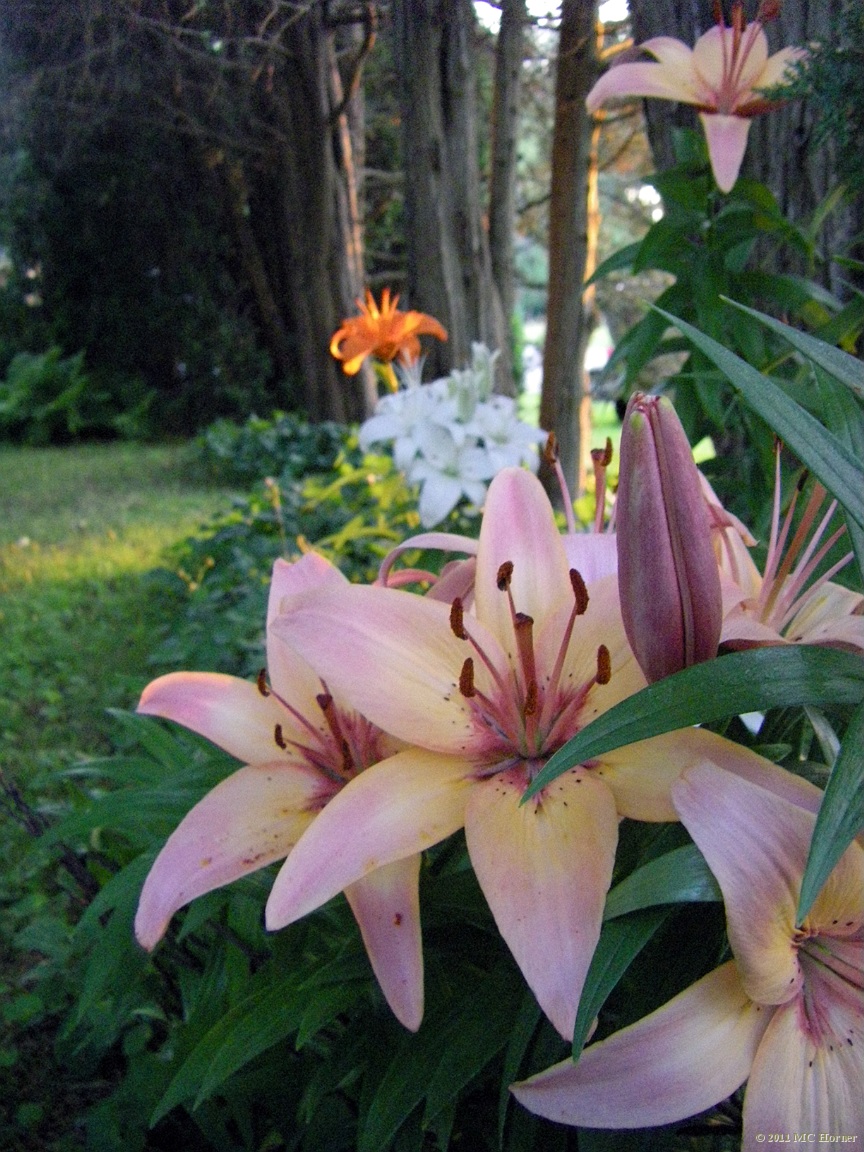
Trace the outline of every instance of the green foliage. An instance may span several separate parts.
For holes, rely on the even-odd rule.
[[[219,423],[197,442],[196,455],[226,476],[253,469],[256,458],[283,467],[234,501],[231,510],[172,551],[169,568],[154,575],[154,580],[169,593],[186,601],[182,618],[154,653],[155,663],[254,674],[262,664],[263,625],[272,564],[278,556],[294,558],[311,545],[355,581],[372,582],[383,559],[394,546],[418,530],[417,493],[407,488],[389,455],[361,454],[354,433],[333,425],[313,426],[278,413],[272,421],[251,420],[242,428]],[[458,507],[441,528],[453,532],[476,533],[477,519]],[[330,471],[307,474],[308,469],[331,457],[339,443],[341,447]]]
[[[275,934],[265,934],[260,918],[275,865],[202,897],[175,916],[164,939],[149,957],[133,943],[132,922],[143,879],[166,838],[194,803],[236,766],[200,738],[152,719],[115,712],[118,753],[65,768],[49,828],[35,844],[27,864],[55,894],[0,902],[10,952],[22,973],[4,1007],[0,1044],[0,1089],[5,1059],[15,1065],[24,1032],[58,1021],[57,1059],[102,1082],[99,1096],[80,1101],[79,1116],[90,1145],[111,1152],[181,1146],[195,1152],[275,1149],[440,1152],[462,1148],[526,1152],[630,1148],[610,1135],[555,1128],[511,1105],[508,1085],[567,1057],[570,1048],[542,1017],[492,919],[468,860],[464,836],[457,834],[425,853],[420,882],[426,985],[425,1020],[416,1035],[399,1028],[385,1007],[344,896]],[[155,656],[162,665],[255,674],[262,663],[261,629],[272,561],[312,543],[355,580],[372,580],[384,554],[417,528],[416,496],[405,488],[389,457],[362,456],[352,433],[330,429],[323,442],[293,418],[281,416],[235,428],[221,425],[197,449],[212,469],[252,470],[266,458],[274,473],[174,553],[174,570],[151,578],[175,614],[169,636]],[[813,892],[861,825],[864,770],[860,753],[864,660],[847,652],[793,645],[723,655],[651,686],[611,709],[550,760],[534,787],[542,787],[558,772],[623,744],[696,723],[710,724],[793,771],[830,782],[814,837],[808,882]],[[623,820],[599,946],[586,980],[574,1041],[579,1050],[596,1017],[601,1038],[658,1007],[728,956],[723,910],[715,880],[682,826]],[[857,524],[860,464],[853,453],[861,425],[857,365],[838,350],[751,311],[747,320],[771,332],[795,373],[822,372],[810,415],[788,394],[787,377],[770,378],[683,321],[677,322],[716,371],[786,437],[801,459],[825,475]],[[708,1115],[704,1128],[632,1135],[632,1147],[678,1152],[728,1152],[740,1121],[735,1100]],[[475,534],[478,526],[458,510],[446,528]],[[755,735],[737,717],[758,708],[765,715]],[[7,1133],[17,1139],[32,1114],[20,1111]],[[339,452],[328,471],[307,471],[337,447]]]
[[[634,275],[654,268],[674,279],[655,301],[657,311],[649,311],[620,339],[602,377],[609,380],[619,375],[624,396],[640,386],[642,373],[656,358],[675,354],[679,367],[664,386],[674,396],[676,408],[692,444],[711,436],[718,453],[706,470],[723,503],[738,514],[756,522],[773,486],[772,432],[763,419],[742,404],[708,356],[669,330],[668,315],[675,315],[758,370],[776,375],[795,402],[810,410],[819,403],[811,370],[789,354],[788,346],[751,311],[735,311],[723,302],[728,299],[785,316],[823,341],[852,351],[864,325],[864,299],[856,295],[845,305],[817,281],[818,233],[827,216],[840,205],[840,192],[830,195],[808,224],[791,225],[770,190],[755,182],[740,178],[730,194],[721,196],[712,185],[703,135],[682,129],[675,135],[678,165],[650,179],[663,198],[663,217],[652,225],[642,241],[614,254],[595,272],[595,280],[628,268]],[[801,266],[803,274],[769,272],[776,260]]]
[[[209,425],[193,442],[190,451],[192,466],[208,479],[219,483],[249,485],[268,477],[279,477],[281,484],[290,479],[298,480],[312,472],[323,472],[331,468],[346,438],[345,429],[331,422],[311,424],[299,415],[277,411],[268,419],[252,415],[242,426],[226,418]]]
[[[218,182],[203,180],[194,155],[178,138],[152,125],[131,132],[108,120],[77,142],[74,152],[61,159],[38,131],[28,147],[0,158],[0,242],[9,263],[0,283],[0,370],[20,351],[37,352],[55,345],[65,350],[84,348],[92,384],[88,414],[98,399],[98,423],[89,418],[81,428],[82,435],[146,437],[191,434],[220,416],[240,418],[290,399],[290,385],[273,380],[273,369],[235,280]]]
[[[864,662],[859,655],[808,645],[791,645],[787,647],[765,647],[728,655],[686,668],[651,685],[606,711],[551,757],[526,791],[527,799],[574,765],[583,763],[613,749],[655,735],[698,724],[709,723],[745,713],[792,705],[809,704],[858,705],[864,698]]]
[[[864,182],[864,174],[857,158],[857,151],[864,132],[864,10],[856,0],[845,0],[833,24],[831,41],[809,44],[807,59],[796,65],[794,80],[786,92],[794,98],[808,98],[818,111],[814,116],[815,127],[813,143],[816,147],[830,139],[833,144],[838,178],[848,182],[853,189],[860,191]]]
[[[84,352],[63,360],[61,348],[55,346],[40,354],[21,352],[14,357],[8,367],[5,380],[0,381],[0,438],[36,445],[43,445],[60,440],[72,440],[84,434],[105,430],[105,422],[111,418],[99,410],[102,397],[94,396],[89,379],[83,367]]]

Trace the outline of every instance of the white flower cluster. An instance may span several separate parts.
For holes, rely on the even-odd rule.
[[[536,471],[538,464],[537,445],[545,442],[547,434],[519,420],[514,399],[492,394],[494,364],[499,354],[478,343],[472,344],[472,366],[427,384],[419,383],[420,364],[412,371],[399,371],[405,387],[380,399],[374,415],[361,426],[358,440],[364,452],[372,445],[392,442],[393,460],[411,484],[420,484],[419,516],[424,527],[431,527],[444,519],[464,495],[476,506],[482,506],[488,482],[504,467],[526,465]]]

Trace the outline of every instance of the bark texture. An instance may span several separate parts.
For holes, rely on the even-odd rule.
[[[469,362],[471,342],[479,340],[500,351],[504,362],[508,346],[501,307],[493,281],[488,239],[483,223],[478,161],[474,46],[473,41],[474,15],[470,0],[397,0],[394,7],[404,140],[406,230],[408,253],[408,298],[411,307],[435,316],[449,332],[449,343],[428,348],[428,359],[433,376]],[[500,361],[499,389],[513,376]]]
[[[528,18],[526,0],[503,0],[496,52],[496,60],[489,204],[489,241],[493,275],[509,337],[515,307],[514,238],[516,174],[521,76],[524,57],[525,29]]]
[[[585,108],[585,98],[596,77],[596,4],[591,0],[563,0],[556,80],[550,213],[547,330],[544,354],[540,415],[540,427],[557,435],[562,466],[575,494],[580,486],[582,443],[580,415],[587,392],[584,358],[588,334],[589,307],[582,296],[589,251],[588,222],[588,196],[592,125]],[[558,497],[555,481],[544,469],[542,477],[553,499]]]

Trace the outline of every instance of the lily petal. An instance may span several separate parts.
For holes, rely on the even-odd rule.
[[[697,729],[687,729],[650,738],[604,754],[594,769],[611,791],[620,815],[644,821],[675,821],[679,818],[671,797],[671,787],[685,769],[708,757],[722,738]]]
[[[730,1096],[747,1078],[759,1042],[772,1013],[751,1003],[744,990],[732,960],[709,974],[658,1010],[606,1040],[586,1048],[577,1064],[567,1060],[511,1088],[517,1099],[531,1111],[554,1121],[581,1127],[635,1129],[671,1123],[696,1114]]]
[[[418,889],[421,855],[416,854],[377,869],[348,887],[344,892],[357,921],[371,965],[384,995],[395,1016],[408,1030],[417,1031],[422,1020],[424,1000],[423,989],[423,962]]]
[[[768,58],[768,44],[766,35],[760,25],[754,21],[749,24],[740,36],[740,43],[735,58],[741,65],[740,75],[730,76],[730,64],[733,58],[733,43],[736,37],[735,30],[718,24],[713,26],[696,41],[693,50],[693,67],[702,78],[707,88],[717,96],[730,90],[743,94],[748,94],[754,82],[759,78]]]
[[[472,864],[502,935],[546,1015],[565,1038],[572,1037],[582,987],[600,932],[603,908],[614,865],[618,820],[611,792],[588,772],[575,769],[559,778],[535,801],[519,806],[525,786],[524,773],[514,770],[477,783],[470,794],[466,815],[466,837]]]
[[[331,794],[320,776],[311,769],[275,763],[244,767],[221,782],[190,811],[166,842],[148,875],[142,891],[135,921],[135,934],[141,945],[150,951],[161,939],[173,914],[194,899],[286,856]]]
[[[464,761],[414,748],[398,753],[364,771],[338,793],[316,819],[279,872],[267,903],[265,916],[268,929],[275,930],[301,918],[377,868],[409,857],[449,836],[463,824],[467,792],[471,785]]]
[[[293,597],[309,592],[315,592],[326,587],[337,587],[347,584],[347,579],[335,566],[317,553],[309,552],[292,564],[277,558],[273,567],[267,612],[267,671],[272,687],[305,718],[316,718],[321,714],[315,698],[322,692],[321,681],[311,667],[286,645],[283,639],[270,632],[270,624],[283,612],[283,605]]]
[[[831,582],[826,582],[811,593],[805,600],[786,630],[786,637],[793,643],[801,642],[836,646],[859,652],[864,652],[864,615],[860,615],[864,598],[861,594]]]
[[[464,642],[457,639],[450,627],[448,605],[391,588],[350,585],[293,602],[291,611],[275,620],[271,628],[315,667],[334,694],[348,702],[376,725],[411,743],[416,742],[434,750],[456,754],[463,749],[473,730],[470,714],[458,690],[459,673],[467,654]]]
[[[767,89],[779,86],[790,80],[790,73],[794,76],[793,66],[796,62],[805,59],[807,55],[806,49],[794,47],[786,47],[769,57],[758,76],[754,78],[751,87],[757,89]]]
[[[744,1128],[742,1148],[757,1148],[758,1135],[770,1132],[814,1133],[837,1137],[864,1137],[864,1032],[860,994],[856,1014],[845,1007],[835,1014],[836,1033],[821,1044],[813,1043],[802,1024],[802,1008],[799,1002],[783,1006],[774,1013],[753,1063],[744,1104]]]
[[[179,672],[169,674],[152,681],[144,690],[137,708],[138,713],[170,719],[203,736],[238,759],[247,763],[267,763],[279,757],[280,753],[273,736],[277,724],[293,729],[295,721],[273,696],[263,696],[256,685],[232,676],[217,673]]]
[[[587,586],[606,576],[617,574],[617,542],[615,533],[580,532],[567,534],[561,537],[569,567],[578,570]]]
[[[784,1004],[799,992],[803,979],[793,942],[798,898],[814,821],[812,814],[739,777],[706,763],[693,766],[673,787],[672,794],[679,815],[705,857],[722,890],[726,906],[730,944],[739,964],[744,985],[751,997],[763,1004]],[[741,859],[749,861],[747,869],[741,868]]]
[[[537,630],[562,598],[572,598],[567,561],[550,502],[539,480],[532,473],[520,468],[508,468],[499,473],[489,488],[481,527],[477,566],[475,600],[477,616],[499,639],[505,647],[512,645],[513,632],[508,596],[498,588],[499,567],[507,561],[513,564],[511,591],[516,610],[533,617]]]
[[[603,755],[595,769],[613,793],[619,814],[644,821],[673,821],[679,818],[671,796],[671,787],[685,770],[698,763],[707,761],[738,777],[751,781],[809,810],[817,809],[822,795],[814,786],[742,746],[703,729],[685,729],[640,741]]]
[[[741,116],[710,113],[700,113],[700,118],[706,137],[712,170],[716,183],[722,192],[727,193],[732,189],[738,177],[746,149],[750,125],[750,120]]]
[[[612,99],[624,100],[639,97],[656,97],[692,104],[700,103],[700,96],[693,87],[690,74],[662,64],[648,62],[621,63],[610,68],[600,78],[588,94],[586,101],[588,111],[593,113],[606,101]]]

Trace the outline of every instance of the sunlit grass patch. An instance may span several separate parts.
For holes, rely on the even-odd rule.
[[[119,444],[50,449],[0,448],[0,703],[0,766],[22,786],[50,787],[50,776],[80,756],[107,751],[111,741],[107,707],[133,708],[141,688],[153,673],[148,657],[164,631],[170,611],[164,592],[145,579],[145,574],[162,562],[166,548],[190,533],[228,503],[228,492],[191,485],[184,471],[182,448]]]

